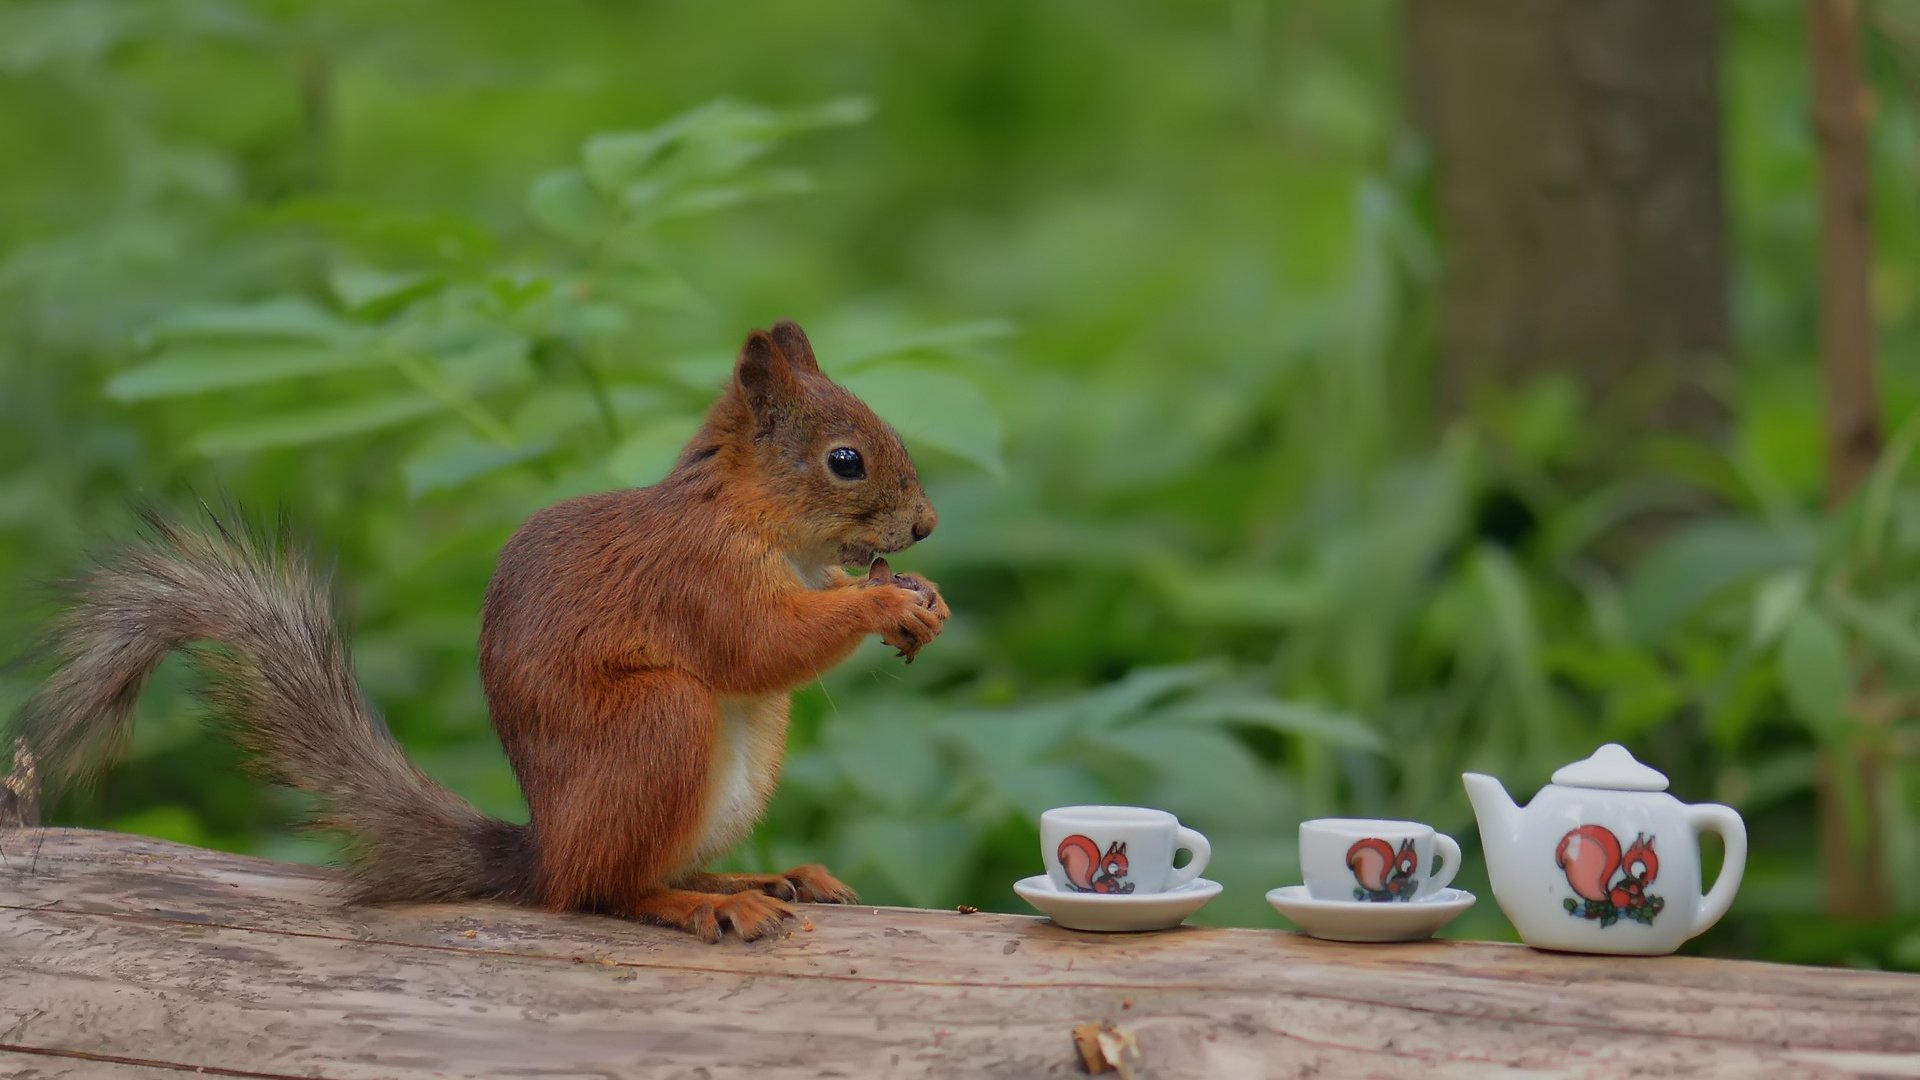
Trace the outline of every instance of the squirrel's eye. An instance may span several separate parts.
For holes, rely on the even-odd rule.
[[[864,478],[866,474],[863,458],[858,451],[847,447],[840,447],[830,451],[827,456],[828,467],[833,474],[841,479],[854,480]]]

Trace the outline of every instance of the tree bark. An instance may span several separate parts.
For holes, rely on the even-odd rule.
[[[1510,385],[1551,373],[1573,375],[1595,407],[1640,424],[1711,438],[1725,429],[1719,386],[1731,356],[1719,88],[1720,8],[1714,0],[1408,0],[1406,61],[1409,110],[1435,151],[1439,222],[1444,254],[1439,317],[1442,396],[1456,408],[1489,382]]]

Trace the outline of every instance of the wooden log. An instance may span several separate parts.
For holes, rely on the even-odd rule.
[[[811,927],[763,943],[708,946],[680,934],[606,918],[555,915],[494,904],[343,908],[326,871],[75,829],[0,831],[0,1075],[139,1075],[198,1069],[238,1076],[1083,1076],[1074,1030],[1091,1022],[1137,1049],[1133,1076],[1480,1075],[1513,1070],[1582,1075],[1920,1075],[1920,977],[1690,958],[1630,959],[1552,955],[1505,944],[1335,945],[1277,931],[1186,928],[1157,934],[1104,936],[1063,930],[1035,917],[862,907],[804,909]]]

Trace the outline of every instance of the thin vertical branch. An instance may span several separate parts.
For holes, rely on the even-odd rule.
[[[1867,479],[1881,453],[1882,439],[1874,364],[1870,277],[1871,258],[1870,195],[1867,141],[1871,102],[1862,67],[1861,30],[1856,0],[1807,0],[1807,21],[1814,93],[1813,117],[1818,143],[1822,220],[1820,246],[1820,346],[1826,409],[1826,496],[1829,506],[1843,505]],[[1818,812],[1826,911],[1832,916],[1871,919],[1886,911],[1890,900],[1879,815],[1883,769],[1871,739],[1855,737],[1825,748],[1820,765]],[[1849,804],[1864,810],[1864,828],[1850,822]]]
[[[324,194],[332,184],[335,134],[335,74],[329,39],[319,19],[294,27],[288,59],[298,110],[298,129],[291,135],[297,142],[298,171],[292,182],[298,197],[312,198]],[[317,299],[329,295],[328,281],[329,249],[320,231],[308,228],[303,238],[303,271],[307,290]]]
[[[331,57],[323,45],[316,41],[301,45],[295,56],[295,74],[300,111],[300,130],[303,188],[308,195],[326,190],[331,183],[334,128],[334,75]]]

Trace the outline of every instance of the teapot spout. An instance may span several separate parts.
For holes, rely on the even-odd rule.
[[[1501,877],[1502,864],[1508,859],[1508,853],[1516,847],[1522,810],[1511,798],[1497,778],[1484,774],[1466,773],[1462,778],[1471,805],[1475,814],[1490,875],[1496,878]]]

